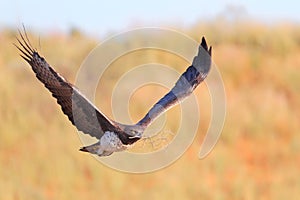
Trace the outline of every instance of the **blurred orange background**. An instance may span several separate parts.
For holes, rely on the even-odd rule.
[[[200,145],[209,125],[210,115],[210,98],[203,83],[195,92],[201,109],[201,120],[197,136],[190,148],[180,159],[170,166],[154,173],[138,175],[118,172],[104,166],[91,156],[77,151],[81,144],[76,130],[62,113],[59,107],[46,89],[36,79],[28,66],[18,55],[18,51],[13,45],[17,33],[15,29],[1,29],[0,34],[0,92],[1,96],[0,117],[0,199],[175,199],[300,199],[300,140],[299,129],[300,109],[299,105],[300,99],[300,25],[293,23],[278,23],[270,25],[253,21],[231,22],[216,20],[208,23],[200,22],[188,28],[177,28],[198,41],[204,35],[213,48],[213,59],[219,68],[225,84],[227,99],[227,113],[225,125],[219,141],[209,156],[202,160],[197,157]],[[85,34],[74,28],[68,34],[53,32],[41,35],[27,30],[32,42],[52,66],[69,80],[74,83],[76,73],[86,55],[101,41]],[[156,92],[153,96],[153,88],[147,87],[142,91],[137,93],[130,105],[131,116],[137,121],[147,110],[166,91]],[[96,105],[111,118],[110,95],[113,79],[107,75],[106,85],[97,90]],[[182,73],[189,64],[173,56],[156,52],[148,52],[144,55],[154,62],[173,65]],[[112,73],[116,73],[122,63],[129,64],[131,59],[115,62]],[[172,115],[168,115],[169,120],[174,122],[169,125],[171,130],[176,124],[176,119],[172,120]]]

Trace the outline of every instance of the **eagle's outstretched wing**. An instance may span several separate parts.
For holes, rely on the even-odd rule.
[[[205,38],[203,36],[201,44],[199,47],[198,54],[194,59],[192,64],[180,77],[173,88],[151,108],[144,118],[137,123],[138,125],[147,126],[161,114],[187,97],[191,94],[194,90],[207,76],[211,66],[211,55],[212,47],[208,48]]]
[[[20,51],[20,56],[29,63],[36,76],[45,86],[52,94],[52,96],[56,98],[58,103],[61,107],[62,111],[66,114],[73,125],[75,125],[78,130],[97,138],[100,139],[105,131],[116,131],[116,129],[119,129],[117,123],[109,119],[100,112],[88,99],[83,96],[77,88],[67,81],[61,76],[48,64],[44,58],[40,56],[36,50],[32,48],[26,34],[24,36],[20,31],[20,39],[17,38],[18,42],[20,46],[15,45]]]

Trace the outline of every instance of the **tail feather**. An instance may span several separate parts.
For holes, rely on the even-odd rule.
[[[88,146],[81,147],[79,150],[80,151],[89,153],[94,154],[100,156],[108,156],[112,154],[113,152],[108,151],[100,150],[101,146],[100,148],[99,141],[98,143]]]

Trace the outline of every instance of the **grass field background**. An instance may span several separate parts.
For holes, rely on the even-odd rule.
[[[227,97],[227,114],[224,128],[219,141],[210,155],[201,161],[197,157],[200,145],[209,125],[210,115],[210,100],[204,83],[195,91],[201,110],[201,119],[197,136],[192,145],[180,159],[170,166],[154,173],[139,175],[122,173],[106,167],[91,156],[77,151],[81,144],[76,130],[62,113],[55,101],[50,94],[36,79],[28,66],[18,55],[18,51],[13,45],[16,41],[16,30],[6,29],[0,30],[0,93],[1,97],[0,116],[0,199],[134,199],[300,199],[300,105],[300,25],[288,23],[268,25],[253,22],[233,23],[217,21],[210,23],[199,23],[191,27],[179,30],[199,41],[204,34],[209,44],[213,45],[213,59],[219,68],[223,78]],[[85,57],[101,40],[89,37],[74,30],[67,34],[51,33],[44,35],[28,31],[32,42],[52,66],[69,80],[74,83],[76,73]],[[105,76],[97,91],[96,105],[111,118],[110,95],[115,79],[119,74],[118,67],[130,66],[132,60],[124,58],[113,63],[111,75],[116,72],[116,76]],[[165,91],[148,86],[133,96],[130,112],[134,120],[140,118],[147,110]],[[168,54],[159,52],[142,52],[148,60],[173,66],[182,73],[187,66],[187,62]],[[168,128],[176,128],[176,118],[170,113]]]

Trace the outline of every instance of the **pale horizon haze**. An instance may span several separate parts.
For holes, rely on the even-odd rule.
[[[268,0],[264,1],[254,1],[252,0],[244,1],[213,0],[209,1],[189,0],[177,2],[168,0],[164,1],[155,0],[149,1],[139,1],[135,0],[127,1],[68,1],[49,0],[43,1],[33,0],[27,1],[14,0],[10,1],[0,1],[1,10],[0,15],[0,29],[5,28],[19,28],[23,24],[32,29],[42,32],[54,30],[66,32],[73,28],[76,28],[84,32],[99,35],[107,33],[112,31],[117,32],[126,31],[129,27],[132,28],[142,26],[152,26],[177,25],[182,27],[191,26],[201,20],[211,20],[219,16],[223,13],[232,14],[267,23],[271,23],[283,21],[288,21],[294,23],[300,23],[300,15],[298,10],[300,6],[300,1],[272,1]],[[235,12],[232,13],[231,9]]]

